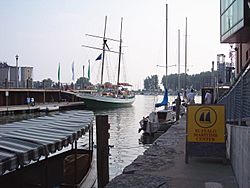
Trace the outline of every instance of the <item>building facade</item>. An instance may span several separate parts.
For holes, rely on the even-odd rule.
[[[230,43],[234,47],[233,51],[235,54],[234,59],[235,57],[235,72],[236,76],[239,75],[244,68],[246,64],[250,63],[250,0],[220,0],[220,37],[221,43]]]
[[[32,87],[33,73],[33,67],[18,67],[18,71],[17,72],[16,66],[10,66],[5,62],[0,62],[0,88],[12,88],[16,87],[16,78],[18,78],[18,87],[25,88],[29,87],[30,88]],[[18,74],[17,76],[15,75]]]
[[[33,71],[33,67],[20,67],[21,71],[21,73],[20,86],[24,88],[31,88],[32,86]]]
[[[0,88],[2,88],[11,87],[11,88],[15,87],[16,81],[16,67],[14,66],[10,66],[5,62],[0,62]]]

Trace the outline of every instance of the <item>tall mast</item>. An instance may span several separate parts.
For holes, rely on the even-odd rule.
[[[121,55],[122,43],[122,26],[123,18],[121,18],[121,23],[120,36],[119,51],[119,57],[118,68],[118,72],[117,85],[119,85],[120,70],[121,59]]]
[[[167,77],[168,73],[168,4],[166,4],[166,76],[165,74],[166,78],[166,87],[167,89],[168,81]]]
[[[105,50],[107,39],[105,38],[106,32],[107,17],[106,15],[105,17],[105,21],[104,32],[103,43],[103,47],[102,52],[103,50],[102,55],[102,62],[101,77],[101,84],[103,84],[103,78],[104,64],[105,54]]]
[[[187,18],[186,16],[186,20],[185,35],[185,85],[184,88],[186,92],[187,86]]]
[[[180,87],[181,89],[180,84],[180,29],[178,29],[178,92],[180,92]]]

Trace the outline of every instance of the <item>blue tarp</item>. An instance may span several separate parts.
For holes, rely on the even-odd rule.
[[[168,91],[169,90],[165,89],[164,97],[162,102],[161,103],[157,103],[156,102],[155,107],[159,107],[164,106],[168,104]]]

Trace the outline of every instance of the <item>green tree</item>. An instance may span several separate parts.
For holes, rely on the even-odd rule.
[[[92,85],[89,81],[89,79],[84,77],[79,77],[81,78],[78,78],[75,85],[76,85],[76,88],[81,89],[83,89],[88,86]]]
[[[55,83],[49,78],[45,79],[42,80],[43,86],[43,88],[52,88],[52,85]]]
[[[210,87],[211,85],[211,79],[212,79],[210,70],[206,72],[202,72],[198,74],[190,75],[185,75],[184,73],[180,74],[180,86],[182,89],[187,88],[194,88],[195,90],[199,90],[204,87]],[[172,74],[167,77],[167,88],[176,91],[178,88],[178,74]],[[164,86],[165,88],[166,86],[166,76],[163,76],[161,82]],[[216,73],[215,74],[216,76]]]
[[[144,81],[144,88],[145,90],[154,91],[159,90],[159,83],[158,76],[156,75],[151,75],[151,77],[148,76]]]

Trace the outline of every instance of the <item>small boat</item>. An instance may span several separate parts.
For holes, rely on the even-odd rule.
[[[157,110],[152,111],[147,117],[143,117],[143,119],[139,122],[140,126],[138,132],[143,131],[143,133],[148,135],[152,135],[157,132],[162,131],[164,132],[167,131],[170,126],[175,122],[176,122],[176,113],[173,109],[172,107],[167,107],[167,109],[160,110],[156,111]],[[166,88],[165,90],[164,97],[162,102],[161,103],[157,103],[156,102],[155,107],[159,107],[168,105],[168,92]]]
[[[96,172],[95,159],[93,149],[93,112],[80,110],[82,111],[68,112],[17,122],[0,126],[0,183],[1,187],[15,188],[56,187],[93,187],[96,180]],[[88,144],[84,147],[77,142],[79,139],[82,142],[88,142]],[[90,132],[88,137],[82,136],[87,132]]]
[[[93,37],[102,38],[103,40],[103,45],[102,52],[98,58],[96,59],[101,60],[102,60],[101,79],[101,84],[97,85],[97,89],[98,91],[99,92],[90,94],[82,93],[77,93],[76,96],[82,99],[88,109],[100,109],[111,108],[124,107],[131,106],[135,99],[135,95],[134,94],[131,90],[132,85],[131,85],[127,83],[120,83],[120,69],[121,65],[122,47],[122,18],[121,21],[120,40],[105,38],[107,17],[105,17],[105,21],[104,36],[102,37],[92,35],[88,35]],[[105,62],[104,63],[105,57],[105,52],[112,52],[117,53],[119,54],[118,69],[117,83],[114,85],[110,84],[112,83],[107,82],[103,85],[103,73]],[[117,52],[110,50],[107,44],[107,40],[110,40],[119,42],[119,52]],[[101,49],[99,48],[82,45],[84,47],[86,47],[96,49]]]

